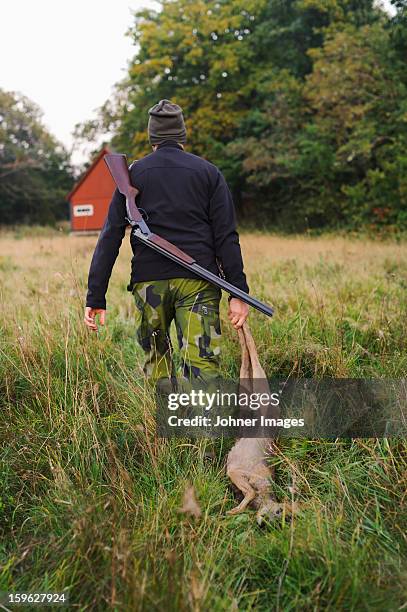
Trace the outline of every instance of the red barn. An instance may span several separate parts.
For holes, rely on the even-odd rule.
[[[115,184],[106,164],[103,159],[104,155],[110,152],[108,148],[104,147],[99,153],[86,171],[67,196],[69,202],[70,210],[71,230],[74,232],[82,232],[97,231],[102,229],[108,210],[109,205],[115,188]]]

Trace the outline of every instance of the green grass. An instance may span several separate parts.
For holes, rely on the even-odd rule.
[[[120,256],[109,292],[108,326],[98,336],[89,334],[81,322],[85,275],[95,238],[78,238],[38,232],[36,237],[0,235],[0,411],[0,590],[19,591],[69,590],[72,609],[85,610],[402,610],[407,602],[407,514],[406,510],[407,444],[400,440],[283,440],[273,461],[276,469],[275,493],[280,501],[290,499],[289,486],[295,481],[303,511],[290,522],[284,515],[278,524],[259,529],[251,512],[233,517],[225,514],[235,503],[223,466],[233,440],[160,440],[154,436],[154,404],[142,376],[133,323],[133,305],[125,292],[128,270],[128,246]],[[252,293],[275,304],[276,316],[272,324],[261,315],[251,314],[251,327],[269,376],[405,377],[407,369],[406,326],[407,249],[403,244],[352,241],[345,238],[285,238],[247,235],[242,239]],[[228,326],[224,317],[223,374],[229,378],[238,374],[239,350],[235,334]],[[202,512],[197,520],[178,512],[187,482],[193,483]]]

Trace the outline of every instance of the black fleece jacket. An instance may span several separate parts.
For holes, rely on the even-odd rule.
[[[136,202],[151,230],[190,254],[200,265],[219,275],[218,259],[222,267],[226,280],[248,293],[249,289],[245,277],[236,225],[235,214],[231,193],[223,176],[216,166],[197,156],[186,152],[176,142],[166,141],[154,152],[132,164],[130,171],[131,183],[140,190]],[[125,199],[116,188],[111,201],[107,218],[96,245],[89,272],[86,306],[106,309],[105,296],[113,266],[117,257],[127,227]],[[198,278],[196,275],[139,242],[132,235],[131,244],[133,252],[131,278],[128,290],[137,282],[173,278]]]

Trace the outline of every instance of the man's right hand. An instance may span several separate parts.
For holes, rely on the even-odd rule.
[[[89,307],[86,307],[85,310],[84,322],[87,327],[93,331],[98,332],[98,327],[96,323],[96,315],[99,315],[99,319],[100,325],[105,326],[106,310],[102,309],[97,309]]]

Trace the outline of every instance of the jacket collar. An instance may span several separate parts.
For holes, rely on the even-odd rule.
[[[183,150],[182,146],[177,143],[177,142],[171,140],[167,140],[161,143],[157,146],[157,150],[158,150],[165,147],[177,148],[178,149]]]

